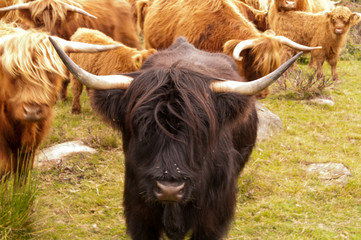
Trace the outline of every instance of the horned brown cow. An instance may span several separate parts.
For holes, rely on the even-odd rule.
[[[67,72],[65,66],[57,55],[53,47],[48,39],[49,35],[43,32],[38,32],[34,29],[28,30],[17,28],[15,24],[6,24],[0,21],[0,137],[0,174],[12,172],[21,171],[25,168],[32,167],[35,154],[39,145],[49,130],[51,125],[53,113],[52,107],[55,103],[62,81]],[[109,46],[93,46],[88,44],[80,43],[69,45],[67,41],[57,38],[66,51],[98,51],[118,47],[113,45]]]
[[[65,75],[66,71],[64,66],[61,61],[57,56],[48,40],[48,35],[44,33],[40,33],[33,31],[28,31],[2,26],[0,28],[0,47],[1,55],[0,78],[0,169],[2,174],[12,171],[14,172],[19,168],[32,166],[34,155],[39,145],[46,134],[49,131],[52,120],[53,112],[52,107],[55,102],[57,94],[61,86],[61,80]],[[19,161],[20,166],[17,166],[17,161]]]
[[[55,35],[68,40],[75,32],[80,27],[84,27],[99,30],[116,40],[128,46],[141,49],[141,45],[139,40],[138,33],[133,17],[131,7],[127,0],[39,0],[31,1],[27,0],[27,3],[19,4],[0,10],[1,11],[12,11],[17,10],[23,25],[28,27],[40,29],[50,33],[51,35]],[[69,77],[64,79],[61,98],[65,99],[67,95],[67,86],[69,82]]]
[[[197,48],[211,52],[223,52],[236,58],[239,72],[246,80],[253,80],[265,75],[277,68],[280,64],[280,52],[282,43],[286,38],[280,38],[269,32],[261,33],[241,12],[236,4],[236,0],[210,0],[201,2],[193,0],[177,0],[173,1],[161,0],[153,0],[148,3],[146,15],[144,18],[144,38],[146,48],[163,49],[171,45],[178,36],[183,36]],[[268,94],[267,90],[258,96],[264,97]]]
[[[325,60],[331,65],[332,78],[335,80],[339,80],[336,67],[340,52],[345,45],[347,34],[349,31],[350,27],[356,24],[360,21],[360,14],[351,12],[347,7],[338,6],[330,12],[316,13],[311,13],[296,11],[288,11],[278,14],[278,21],[273,30],[278,34],[281,34],[292,39],[292,40],[311,46],[322,46],[322,49],[315,50],[311,51],[311,56],[310,67],[316,67],[318,79],[323,76],[322,66]]]
[[[125,0],[38,0],[34,0],[23,4],[15,5],[10,8],[3,9],[2,11],[18,10],[20,18],[24,18],[24,23],[31,27],[47,31],[52,35],[55,35],[65,39],[69,39],[79,27],[83,27],[100,30],[117,41],[121,41],[128,46],[139,48],[141,47],[137,34],[136,28],[132,18],[131,5]]]
[[[83,53],[71,53],[70,56],[76,63],[84,69],[94,74],[100,75],[120,73],[130,72],[139,70],[143,62],[156,51],[154,49],[144,50],[140,50],[123,45],[122,47],[109,51],[95,54]],[[72,41],[83,42],[103,45],[116,44],[121,44],[115,41],[111,38],[99,31],[85,28],[79,28],[71,38]],[[70,77],[73,96],[72,109],[72,113],[77,114],[81,113],[80,96],[84,86],[72,75]]]

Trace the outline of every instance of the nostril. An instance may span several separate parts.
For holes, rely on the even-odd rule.
[[[162,194],[162,190],[157,186],[155,186],[154,190],[156,194]]]
[[[154,189],[154,193],[156,197],[159,201],[170,202],[179,202],[182,198],[184,196],[185,190],[185,183],[169,182],[162,182],[156,181],[156,185]]]
[[[177,196],[182,197],[183,197],[184,193],[185,193],[184,189],[181,189],[177,194]]]
[[[41,115],[42,113],[42,109],[39,107],[36,113],[37,115]]]
[[[28,114],[29,110],[26,106],[23,106],[23,108],[24,114]]]

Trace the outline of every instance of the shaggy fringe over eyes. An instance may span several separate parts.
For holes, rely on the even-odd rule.
[[[124,100],[128,103],[128,116],[125,120],[127,128],[134,132],[133,123],[137,126],[136,128],[140,137],[146,137],[147,129],[154,129],[154,126],[149,126],[156,124],[160,135],[165,134],[172,138],[177,139],[177,136],[173,135],[185,130],[179,130],[179,126],[187,126],[188,135],[195,139],[200,143],[206,135],[211,143],[216,133],[216,120],[214,116],[217,116],[211,97],[211,92],[202,74],[174,66],[168,69],[154,70],[149,70],[138,76],[126,93],[128,99]]]
[[[34,22],[36,22],[36,19],[39,17],[44,20],[44,25],[46,26],[47,30],[52,29],[53,29],[57,21],[59,20],[63,22],[67,16],[67,12],[66,7],[64,3],[78,7],[81,7],[77,2],[71,1],[47,0],[49,1],[36,1],[32,3],[31,8],[31,16]],[[40,16],[46,13],[48,14],[48,12],[43,12],[47,9],[51,9],[51,16],[48,15]]]
[[[352,13],[348,8],[344,7],[338,6],[331,12],[332,19],[336,20],[337,19],[343,20],[345,22],[349,21],[350,17],[352,14]]]
[[[281,47],[282,47],[278,40],[275,39],[270,36],[267,36],[263,35],[263,37],[258,40],[255,45],[250,52],[252,56],[254,56],[253,68],[263,76],[273,71],[280,66],[281,62],[281,58],[279,54],[281,51]]]
[[[2,45],[3,51],[1,59],[2,68],[6,70],[13,78],[21,76],[21,79],[26,79],[26,85],[34,86],[34,88],[39,88],[43,89],[43,97],[48,99],[44,99],[42,100],[49,103],[50,97],[53,97],[54,89],[53,83],[49,79],[49,74],[55,74],[63,78],[67,77],[65,67],[55,51],[55,50],[48,39],[48,34],[37,32],[34,30],[29,30],[27,31],[19,31],[3,37],[7,38]],[[39,93],[35,94],[35,99],[39,99]]]

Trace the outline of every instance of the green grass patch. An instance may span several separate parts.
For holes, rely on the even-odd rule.
[[[34,202],[37,194],[37,183],[36,173],[32,172],[29,170],[25,170],[22,174],[16,174],[12,173],[2,177],[0,181],[0,239],[32,239],[36,233],[32,227],[34,223],[32,218]]]
[[[335,102],[334,106],[317,105],[304,99],[293,89],[280,90],[276,83],[272,88],[270,96],[260,102],[281,118],[284,129],[269,140],[257,143],[250,160],[239,179],[239,190],[235,220],[226,239],[359,239],[361,235],[361,167],[359,163],[361,156],[361,94],[359,70],[361,66],[360,61],[340,61],[338,65],[340,81],[324,89],[319,96],[327,97]],[[122,151],[120,134],[106,124],[91,110],[86,92],[81,99],[83,112],[79,115],[71,115],[71,101],[60,102],[55,105],[56,116],[51,133],[44,142],[41,148],[72,140],[81,140],[98,151],[96,154],[75,154],[50,167],[38,169],[38,191],[32,214],[32,239],[128,239],[123,214],[122,199],[124,179],[124,157]],[[327,185],[315,175],[308,174],[304,168],[306,163],[330,162],[343,163],[353,173],[346,185]],[[309,71],[305,65],[299,65],[305,74]],[[325,75],[330,76],[329,67],[325,64]]]

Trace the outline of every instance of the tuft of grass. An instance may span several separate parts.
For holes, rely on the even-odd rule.
[[[335,85],[335,81],[331,78],[326,75],[318,80],[317,76],[316,71],[310,69],[306,66],[296,66],[292,71],[288,71],[286,75],[281,77],[278,81],[278,88],[273,88],[273,92],[282,92],[287,93],[287,96],[291,99],[298,99],[296,100],[308,99],[328,95],[327,90]]]
[[[0,239],[31,239],[33,232],[31,228],[31,220],[34,202],[37,192],[37,183],[35,175],[30,169],[25,169],[20,174],[18,170],[16,173],[10,173],[1,177],[0,184]],[[26,158],[31,158],[31,156],[26,156]]]

